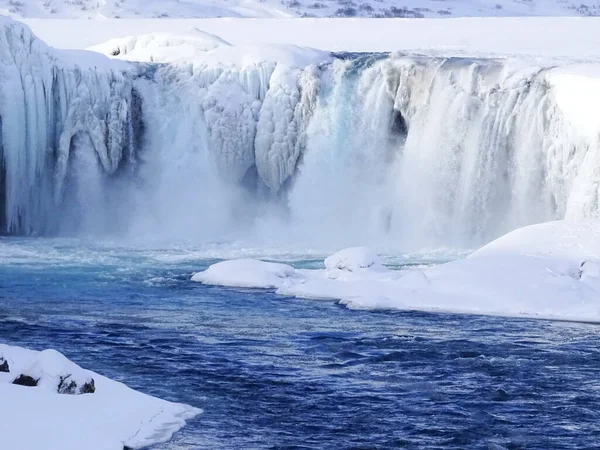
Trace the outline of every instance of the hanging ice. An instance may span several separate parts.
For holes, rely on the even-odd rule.
[[[133,154],[130,137],[133,133],[135,103],[131,77],[122,71],[123,67],[99,57],[88,56],[89,67],[77,66],[60,59],[59,55],[33,36],[27,27],[3,18],[0,24],[2,34],[0,38],[1,82],[0,116],[2,120],[2,154],[3,167],[2,192],[4,201],[2,226],[6,232],[30,233],[51,230],[56,225],[55,216],[60,210],[65,177],[68,171],[73,148],[73,140],[77,135],[87,136],[97,158],[106,174],[113,174],[123,162],[123,154]]]

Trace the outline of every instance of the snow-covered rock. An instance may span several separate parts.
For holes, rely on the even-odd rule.
[[[326,258],[324,262],[326,268],[329,272],[338,270],[341,271],[356,272],[368,270],[375,271],[382,271],[386,270],[384,266],[382,266],[377,255],[372,251],[365,247],[354,247],[342,250]]]
[[[166,441],[190,419],[202,412],[196,408],[182,404],[168,402],[134,391],[123,384],[81,368],[56,351],[46,350],[41,352],[0,344],[0,357],[9,363],[10,372],[0,372],[0,398],[3,406],[0,410],[0,423],[2,448],[14,450],[79,450],[84,448],[88,450],[121,450],[125,447],[136,449]],[[61,380],[74,381],[82,386],[92,380],[96,391],[83,395],[64,395],[68,392],[59,393]],[[19,386],[11,383],[20,375],[29,376],[38,381],[36,387]]]
[[[216,285],[236,287],[257,288],[278,288],[290,282],[302,282],[303,277],[292,267],[285,264],[268,262],[250,259],[240,259],[220,262],[210,266],[207,270],[195,274],[192,278],[193,281],[211,285]]]
[[[7,378],[12,378],[14,382],[20,376],[29,377],[34,380],[37,387],[51,392],[66,393],[82,393],[83,385],[96,386],[90,372],[85,371],[57,351],[50,349],[39,352],[0,345],[0,357],[6,361],[10,369],[9,374],[0,376],[0,381]]]

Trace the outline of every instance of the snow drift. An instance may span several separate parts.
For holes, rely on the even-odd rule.
[[[283,264],[247,259],[225,261],[212,265],[205,271],[194,274],[192,281],[210,285],[216,285],[234,287],[261,288],[278,288],[288,282],[290,278],[301,279],[301,277],[291,266]]]
[[[387,270],[380,265],[375,256],[366,250],[348,249],[325,259],[326,270],[292,270],[286,265],[285,283],[274,283],[264,276],[272,274],[270,266],[258,261],[243,261],[256,269],[251,280],[244,276],[243,286],[275,288],[279,294],[307,298],[335,299],[353,309],[398,309],[457,312],[464,313],[600,322],[600,220],[576,221],[560,221],[531,226],[516,230],[496,240],[464,259],[422,270]],[[219,269],[220,277],[227,285],[234,286],[239,262],[226,260],[194,276],[194,282],[210,279],[213,284],[219,282],[209,275]]]
[[[0,229],[7,233],[109,233],[179,237],[204,240],[242,233],[320,245],[368,245],[410,249],[441,246],[473,247],[523,225],[562,218],[598,217],[600,178],[599,110],[600,72],[596,64],[556,67],[527,62],[395,55],[339,55],[293,46],[233,46],[216,36],[197,30],[123,38],[94,48],[119,61],[87,53],[65,53],[49,49],[21,25],[4,18],[2,25],[2,160]]]
[[[11,449],[51,449],[72,450],[85,448],[91,450],[122,450],[125,446],[135,449],[166,441],[190,419],[198,415],[201,411],[190,406],[160,400],[133,390],[122,384],[81,368],[54,350],[36,351],[0,344],[0,363],[5,362],[5,371],[0,371],[0,394],[3,406],[0,410],[0,419],[3,447]],[[94,379],[95,393],[74,395],[59,392],[62,379],[82,384]],[[19,375],[27,375],[38,381],[36,387],[29,387],[12,384]]]

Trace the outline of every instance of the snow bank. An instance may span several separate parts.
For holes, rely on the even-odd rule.
[[[397,284],[398,292],[383,302],[380,297],[374,301],[367,297],[350,299],[345,302],[351,307],[362,308],[396,308],[402,301],[402,306],[416,309],[443,310],[487,314],[590,321],[600,321],[600,278],[598,274],[598,264],[600,260],[600,220],[574,222],[562,221],[530,226],[514,231],[484,247],[466,259],[435,267],[423,272],[426,282],[413,276],[402,278]]]
[[[186,31],[175,33],[154,33],[112,39],[104,43],[90,47],[89,50],[120,59],[131,61],[158,62],[172,62],[182,59],[194,59],[206,52],[222,46],[229,46],[230,44],[217,36],[193,27]]]
[[[292,267],[284,264],[267,262],[249,259],[239,259],[220,262],[209,267],[206,271],[197,273],[192,278],[193,281],[199,282],[204,284],[236,287],[259,288],[278,288],[291,281],[299,282],[303,281],[301,275]]]
[[[231,44],[218,36],[201,30],[196,27],[191,27],[187,31],[177,32],[159,32],[112,39],[106,42],[89,47],[88,50],[100,53],[106,56],[127,61],[165,63],[175,64],[188,62],[203,66],[234,66],[240,68],[246,68],[253,65],[259,65],[266,62],[283,64],[290,67],[303,68],[312,64],[317,64],[331,61],[332,57],[328,52],[300,46],[287,44],[264,44],[260,45],[246,44],[232,46]]]
[[[297,276],[288,268],[286,274],[286,283],[255,282],[254,287],[276,288],[279,294],[306,298],[339,299],[351,309],[403,309],[481,314],[600,322],[600,219],[582,221],[558,221],[526,227],[512,232],[477,251],[467,258],[423,270],[393,271],[381,267],[372,253],[364,248],[344,250],[326,259],[326,270],[296,270]],[[228,285],[235,285],[235,271],[228,271]]]
[[[600,278],[597,273],[600,257],[600,220],[575,222],[559,221],[526,227],[515,231],[489,244],[465,259],[442,265],[400,278],[395,284],[395,292],[385,292],[382,286],[372,284],[372,295],[347,298],[342,301],[351,308],[371,309],[375,308],[437,310],[496,315],[590,321],[600,321]]]
[[[302,19],[185,19],[135,20],[123,19],[95,21],[85,20],[55,20],[32,19],[24,20],[39,36],[51,45],[61,48],[85,48],[118,37],[162,32],[175,33],[194,27],[219,36],[233,45],[287,44],[333,51],[350,52],[410,52],[448,56],[473,56],[482,57],[503,56],[522,56],[534,59],[542,57],[561,57],[569,60],[582,59],[599,61],[597,49],[600,45],[600,18],[546,17],[472,18],[440,19]]]
[[[92,372],[81,368],[55,350],[36,351],[0,344],[0,367],[4,363],[9,372],[0,372],[0,396],[3,406],[0,410],[0,421],[2,432],[2,447],[7,449],[66,450],[122,450],[124,446],[136,449],[166,441],[190,419],[198,415],[201,411],[190,406],[164,401],[133,390],[124,385]],[[62,378],[63,393],[65,384],[74,382],[80,387],[92,380],[96,392],[78,395],[58,394]],[[27,375],[38,381],[36,388],[12,384],[19,375]],[[80,393],[78,389],[71,393]]]

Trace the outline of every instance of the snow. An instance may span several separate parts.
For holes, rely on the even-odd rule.
[[[597,1],[587,0],[529,0],[525,1],[509,0],[403,0],[400,4],[393,0],[362,0],[354,2],[343,2],[327,0],[284,0],[181,0],[177,1],[167,0],[107,0],[100,2],[96,0],[29,0],[25,1],[11,0],[0,0],[0,12],[14,17],[77,18],[103,19],[109,17],[161,17],[283,17],[290,16],[323,17],[345,16],[351,17],[432,17],[482,16],[577,15],[596,15],[600,13],[600,7]]]
[[[302,68],[311,65],[330,61],[331,57],[328,52],[291,45],[278,44],[250,45],[238,45],[234,46],[217,36],[193,27],[189,30],[177,33],[155,33],[112,39],[104,43],[89,47],[91,51],[101,53],[105,56],[127,61],[178,64],[187,62],[203,67],[212,66],[235,66],[241,69],[266,63],[278,63],[289,67]]]
[[[524,227],[503,236],[463,259],[422,270],[386,270],[377,266],[376,257],[366,249],[346,249],[326,259],[326,270],[296,270],[296,276],[290,268],[286,268],[285,283],[275,283],[253,274],[253,287],[274,288],[282,295],[306,298],[336,299],[351,309],[390,309],[436,311],[581,321],[600,322],[600,220],[558,221]],[[230,261],[217,264],[228,285],[235,285],[237,261]],[[244,260],[244,264],[260,268],[260,262]],[[248,279],[244,279],[243,284],[249,284]]]
[[[556,68],[549,73],[547,77],[550,84],[554,89],[556,102],[580,134],[590,136],[596,134],[598,130],[598,118],[600,114],[600,64],[575,64]]]
[[[96,19],[127,17],[131,18],[152,17],[160,18],[173,17],[288,17],[292,15],[276,0],[180,0],[176,1],[170,0],[107,0],[100,2],[96,0],[28,0],[24,1],[12,0],[0,0],[0,12],[15,18],[30,17],[55,18],[73,18]]]
[[[178,33],[158,33],[112,39],[102,44],[93,46],[88,50],[131,61],[141,61],[161,63],[166,62],[174,62],[179,59],[192,60],[201,56],[206,52],[221,46],[231,45],[217,36],[194,28],[189,30]]]
[[[285,264],[261,261],[250,259],[240,259],[220,262],[210,266],[207,270],[197,273],[192,277],[192,281],[198,282],[209,285],[217,285],[233,287],[260,288],[279,288],[288,282],[292,279],[298,281],[302,279],[301,275],[290,266]]]
[[[179,34],[183,31],[195,28],[217,36],[235,46],[242,45],[286,44],[340,52],[398,52],[448,56],[503,57],[523,56],[534,62],[542,58],[560,58],[564,61],[599,60],[596,49],[600,46],[600,18],[558,17],[527,17],[479,18],[434,19],[234,19],[144,19],[94,20],[28,19],[24,20],[40,38],[54,47],[83,49],[116,38],[157,33]]]
[[[90,450],[122,450],[124,446],[136,449],[166,441],[190,419],[198,415],[201,411],[190,406],[165,401],[135,391],[120,383],[79,367],[55,350],[36,351],[0,344],[0,358],[8,361],[10,373],[0,372],[0,396],[4,407],[0,409],[0,426],[3,448],[14,450],[78,450],[84,448]],[[80,386],[92,378],[95,384],[95,393],[73,395],[57,393],[60,377],[68,376]],[[12,381],[21,374],[29,375],[39,379],[38,387],[13,386]]]

